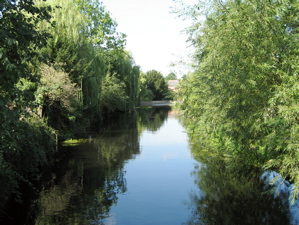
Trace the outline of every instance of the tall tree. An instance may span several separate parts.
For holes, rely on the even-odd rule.
[[[109,70],[114,73],[115,73],[117,77],[125,83],[125,91],[129,97],[128,100],[126,108],[129,110],[131,110],[137,105],[139,92],[139,79],[140,71],[138,66],[136,65],[134,60],[130,53],[125,51],[122,52],[118,51],[113,51],[114,57],[112,57],[112,60],[108,61],[110,67]]]
[[[48,36],[47,32],[39,32],[37,26],[40,21],[45,21],[49,22],[50,17],[49,13],[50,7],[45,7],[39,8],[35,6],[33,0],[20,1],[12,0],[0,1],[0,102],[0,181],[1,185],[0,196],[1,200],[0,207],[1,209],[13,192],[18,197],[18,188],[20,183],[25,184],[36,175],[39,169],[48,162],[49,157],[53,151],[51,130],[47,128],[44,122],[33,117],[26,117],[25,107],[29,104],[17,83],[26,80],[36,81],[32,74],[30,67],[34,67],[34,61],[32,60],[37,54],[37,49],[43,47]]]
[[[298,4],[293,1],[286,1],[230,0],[228,1],[211,1],[206,4],[202,2],[206,7],[195,6],[190,12],[191,16],[198,15],[197,9],[207,9],[204,13],[206,20],[202,26],[197,22],[190,28],[192,41],[197,49],[196,55],[197,69],[195,73],[188,78],[189,83],[182,89],[189,95],[184,97],[185,109],[193,120],[193,128],[202,134],[197,136],[206,147],[213,151],[217,150],[219,154],[229,156],[227,160],[233,165],[237,162],[242,162],[243,166],[241,170],[253,168],[257,171],[267,168],[277,169],[284,177],[289,176],[299,188],[299,176],[296,172],[298,168],[298,155],[297,151],[298,141],[298,122],[295,113],[298,109],[296,102],[298,92],[295,87],[298,82],[298,68],[296,63],[299,58],[297,51],[299,43],[297,38],[298,32],[298,21],[295,17],[299,10]],[[297,196],[298,188],[294,192]]]
[[[50,16],[48,10],[51,9],[46,7],[40,8],[36,7],[33,0],[23,1],[10,0],[8,1],[1,1],[0,6],[0,75],[0,106],[2,106],[9,101],[15,100],[17,92],[15,85],[22,77],[26,78],[32,76],[27,63],[37,54],[36,49],[43,47],[48,34],[45,32],[39,32],[37,29],[37,24],[41,21],[45,21],[49,22]]]
[[[126,39],[125,40],[126,35],[117,31],[117,25],[116,21],[111,18],[110,13],[106,10],[101,1],[97,0],[71,0],[76,4],[81,13],[87,17],[85,28],[86,26],[85,34],[88,39],[91,40],[94,45],[105,50],[119,49],[123,49],[125,47]]]
[[[56,25],[55,27],[48,27],[43,24],[39,24],[41,30],[47,29],[52,34],[52,38],[49,38],[47,42],[47,47],[43,48],[40,54],[47,57],[48,61],[48,64],[54,65],[58,70],[62,70],[69,74],[71,81],[77,84],[77,86],[81,88],[80,98],[82,103],[82,109],[90,114],[88,118],[99,118],[101,105],[100,101],[101,85],[102,79],[105,73],[105,68],[102,50],[95,47],[90,36],[87,39],[88,29],[88,23],[90,18],[87,18],[78,8],[73,1],[69,0],[65,1],[51,0],[45,4],[50,4],[53,8],[52,15]],[[41,0],[38,4],[45,5]]]
[[[115,85],[125,82],[125,92],[129,98],[125,98],[126,100],[125,109],[130,110],[136,105],[139,74],[138,68],[132,69],[135,65],[131,56],[124,51],[125,39],[125,35],[116,31],[117,25],[100,1],[82,0],[70,0],[63,2],[56,0],[49,0],[48,4],[55,6],[52,15],[56,25],[54,28],[49,28],[54,37],[49,39],[47,48],[43,48],[42,55],[49,55],[49,62],[57,68],[61,68],[70,75],[71,80],[77,84],[82,89],[81,99],[84,112],[89,115],[89,118],[100,118],[102,104],[102,100],[106,98],[105,102],[112,102],[107,100],[107,95],[102,92],[102,83],[105,86],[110,85],[112,80],[117,81]],[[117,79],[109,79],[111,75],[116,76]],[[107,74],[107,82],[104,80]],[[43,30],[46,26],[41,26]],[[121,84],[118,88],[122,87]]]

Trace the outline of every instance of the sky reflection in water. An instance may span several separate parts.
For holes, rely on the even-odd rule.
[[[127,191],[119,196],[118,203],[110,211],[110,218],[106,219],[106,224],[161,224],[180,224],[187,221],[190,213],[186,204],[188,202],[190,190],[195,189],[194,181],[190,174],[194,168],[194,163],[196,163],[192,158],[188,147],[187,136],[182,127],[177,119],[170,116],[160,129],[154,132],[146,130],[141,134],[140,141],[141,154],[125,165],[124,170],[126,171]]]

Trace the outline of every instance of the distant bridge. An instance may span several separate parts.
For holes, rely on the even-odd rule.
[[[174,103],[174,101],[142,101],[144,102],[140,102],[140,106],[142,107],[143,106],[172,106]]]

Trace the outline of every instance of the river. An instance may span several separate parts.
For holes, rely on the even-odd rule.
[[[197,163],[192,157],[188,145],[187,135],[179,121],[175,112],[168,107],[140,108],[138,115],[128,114],[110,122],[108,126],[101,128],[98,133],[90,133],[78,140],[66,142],[65,146],[60,151],[64,152],[61,159],[51,171],[45,174],[45,180],[41,185],[42,191],[31,199],[28,207],[22,207],[23,213],[17,216],[15,224],[55,225],[78,224],[121,224],[125,225],[144,224],[155,224],[168,225],[181,224],[187,221],[191,214],[188,207],[189,195],[196,187],[191,173]]]
[[[107,126],[99,127],[98,132],[86,134],[77,139],[66,142],[60,150],[63,154],[52,169],[44,173],[42,182],[38,185],[36,190],[23,193],[23,203],[14,205],[6,212],[9,218],[5,224],[48,225],[159,225],[194,224],[236,225],[241,224],[290,224],[290,209],[284,198],[274,198],[272,194],[264,194],[265,189],[263,184],[254,182],[245,177],[237,179],[230,174],[226,173],[225,164],[222,159],[216,160],[204,159],[204,164],[199,162],[203,156],[198,154],[196,145],[190,146],[187,135],[180,121],[179,113],[168,107],[139,108],[138,113],[129,113],[109,122]],[[297,224],[293,217],[292,224]]]

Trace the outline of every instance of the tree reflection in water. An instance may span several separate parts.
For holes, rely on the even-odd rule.
[[[143,108],[139,110],[139,115],[132,113],[121,116],[116,120],[114,119],[109,125],[102,128],[100,134],[96,135],[88,141],[86,139],[77,146],[69,146],[64,148],[65,155],[61,161],[57,164],[55,169],[49,174],[52,178],[43,183],[43,190],[40,194],[38,199],[34,201],[34,207],[32,207],[28,224],[44,225],[47,224],[59,225],[72,224],[103,224],[102,220],[108,217],[111,206],[117,203],[118,195],[127,191],[125,176],[124,165],[128,160],[133,158],[140,153],[139,137],[144,128],[153,132],[157,131],[163,124],[166,119],[170,108]]]
[[[70,153],[64,162],[64,169],[61,168],[61,162],[56,173],[55,185],[42,192],[38,203],[40,210],[39,216],[37,217],[36,224],[101,224],[101,220],[108,216],[110,207],[117,202],[117,195],[126,191],[126,185],[123,168],[125,160],[132,158],[133,155],[139,153],[138,137],[136,129],[120,130],[112,135],[105,132],[90,142],[84,143],[75,147],[68,147],[67,151]]]
[[[283,204],[279,199],[273,199],[273,195],[269,194],[265,194],[262,183],[257,179],[249,179],[245,176],[239,174],[233,173],[227,169],[227,166],[223,159],[211,156],[205,160],[203,166],[196,168],[194,174],[198,186],[202,194],[194,193],[190,195],[191,202],[190,205],[193,210],[193,215],[188,224],[220,225],[243,225],[268,224],[274,225],[289,224],[288,213],[288,206]]]
[[[140,121],[139,126],[143,128],[142,131],[145,129],[149,130],[147,131],[155,132],[159,130],[167,119],[168,117],[168,113],[171,109],[171,107],[167,106],[163,106],[165,107],[157,107],[145,108],[141,108],[139,109],[139,113],[140,117],[139,118]]]

